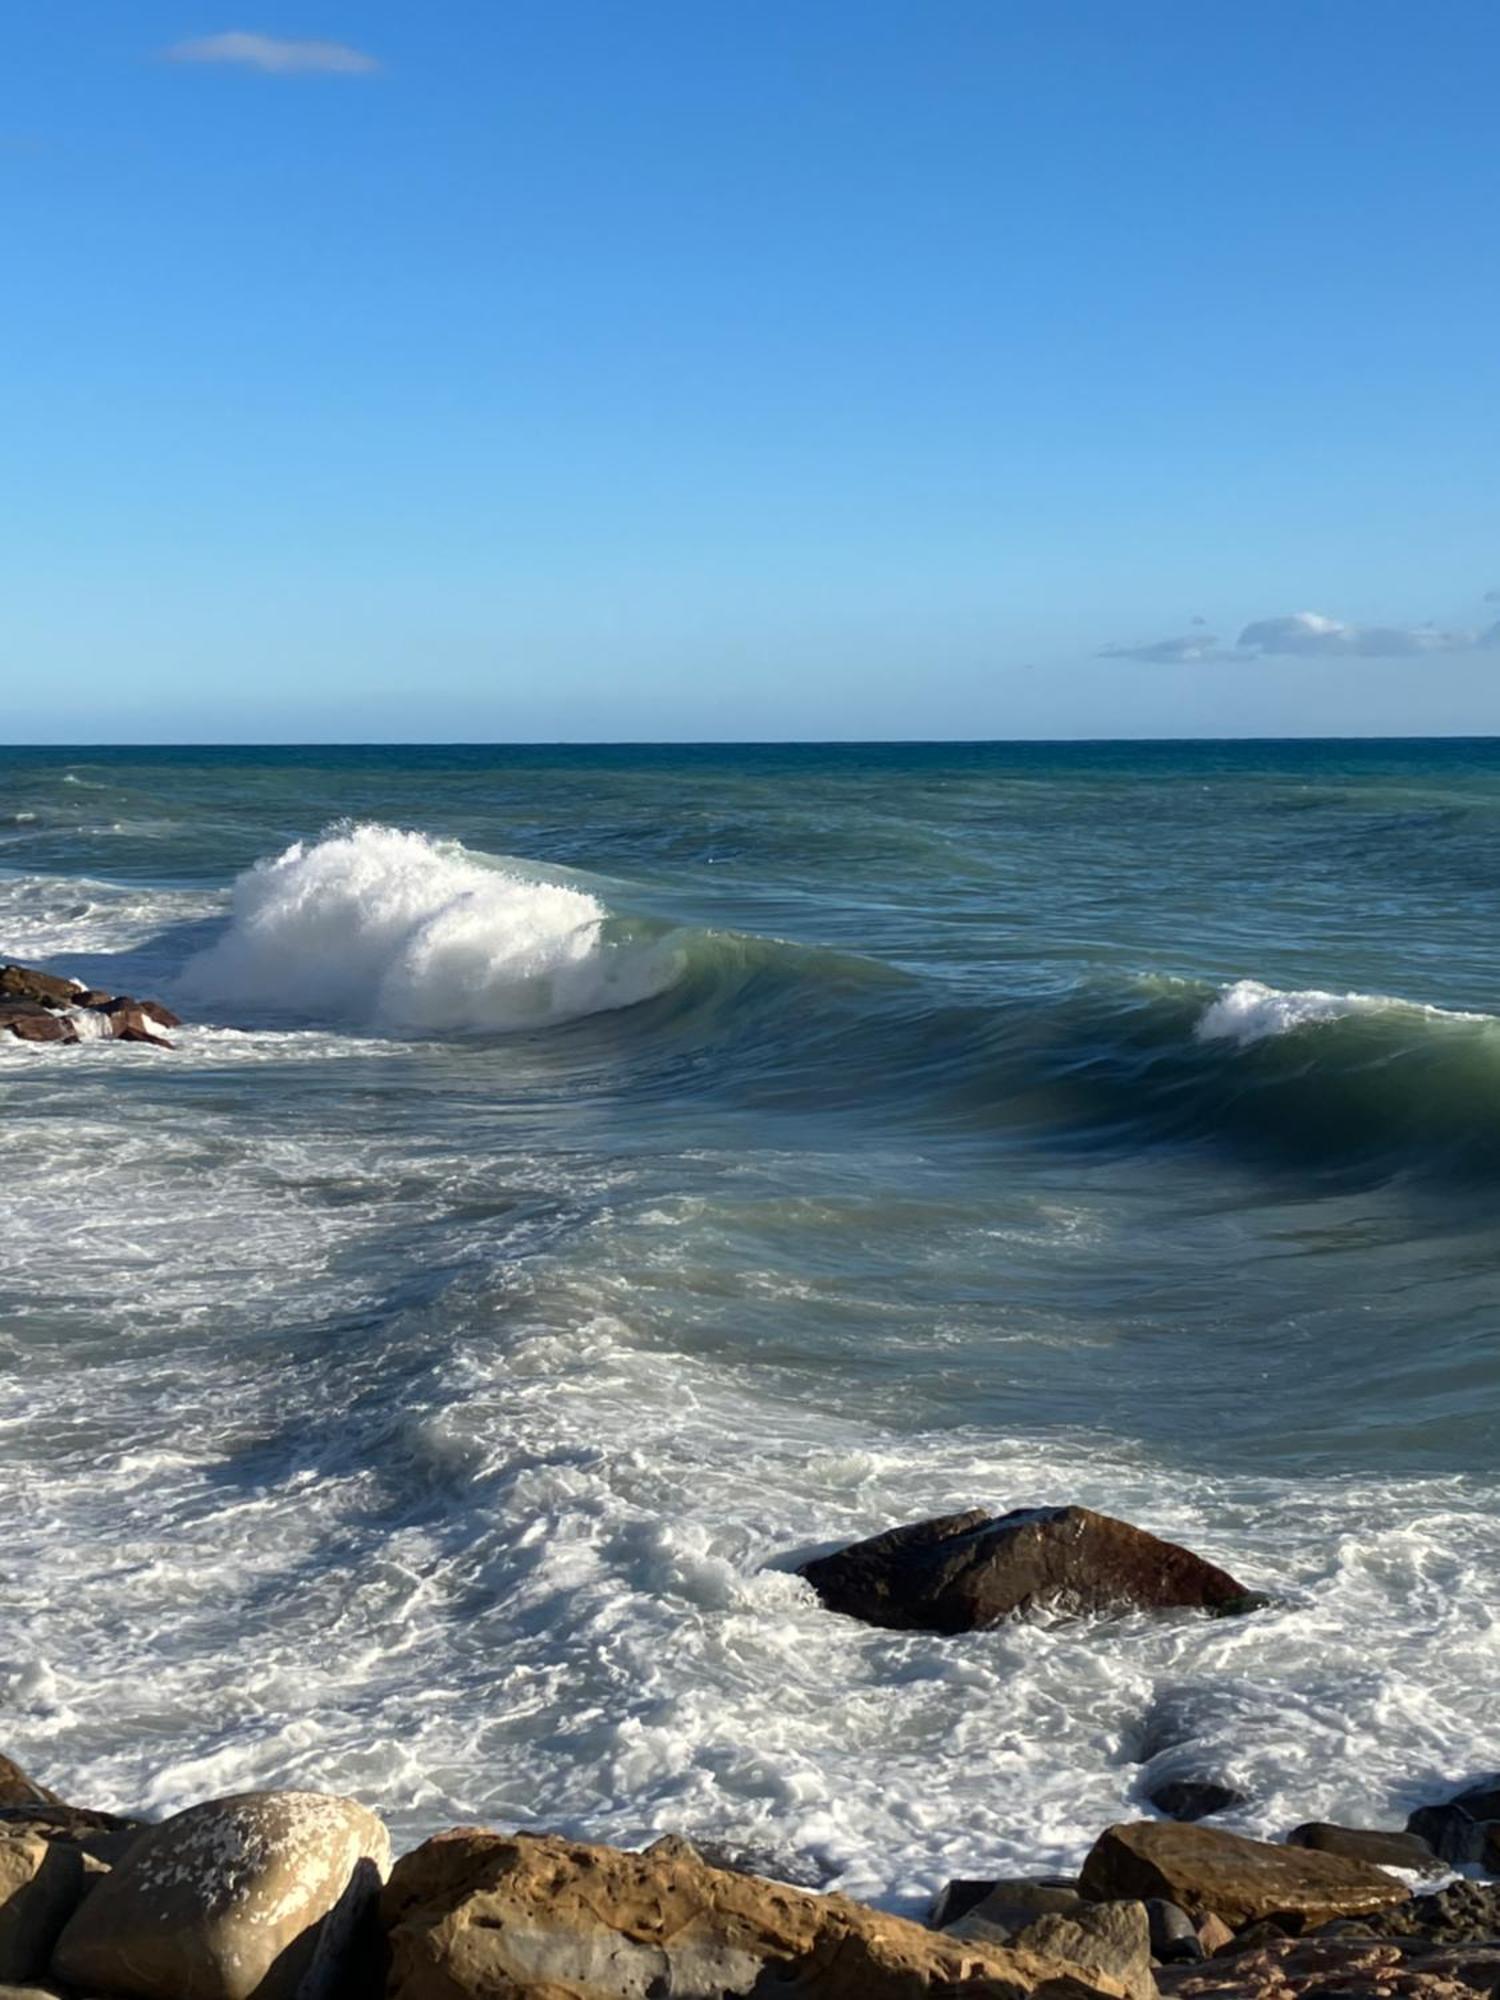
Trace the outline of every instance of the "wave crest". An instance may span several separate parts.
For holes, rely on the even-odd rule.
[[[1331,1023],[1358,1016],[1401,1014],[1433,1020],[1471,1023],[1490,1020],[1488,1016],[1443,1009],[1394,997],[1351,992],[1342,995],[1317,989],[1282,990],[1248,978],[1227,986],[1203,1012],[1195,1027],[1195,1037],[1202,1042],[1229,1038],[1242,1047],[1303,1028]]]
[[[635,1004],[667,989],[679,975],[680,955],[664,940],[611,935],[607,908],[583,889],[533,878],[417,832],[367,824],[337,828],[315,843],[298,842],[241,874],[233,886],[229,929],[186,968],[182,990],[203,1000],[402,1031],[491,1032],[542,1026]]]

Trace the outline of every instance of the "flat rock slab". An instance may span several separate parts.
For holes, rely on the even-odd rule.
[[[1290,1918],[1306,1930],[1337,1917],[1367,1916],[1409,1901],[1408,1887],[1369,1863],[1322,1852],[1257,1841],[1199,1825],[1149,1821],[1111,1826],[1100,1837],[1085,1862],[1080,1878],[1081,1892],[1091,1900],[1160,1898],[1175,1903],[1196,1917],[1212,1913],[1234,1929],[1264,1918]]]
[[[68,1986],[134,2000],[318,2000],[333,1991],[364,1922],[371,1919],[390,1854],[388,1834],[376,1816],[351,1799],[301,1792],[261,1792],[200,1804],[141,1833],[109,1874],[102,1878],[68,1924],[53,1956],[52,1975]]]
[[[381,1902],[391,1956],[386,2000],[518,2000],[532,1994],[552,2000],[730,2000],[730,1996],[776,1994],[791,2000],[954,2000],[957,1991],[972,2000],[1124,2000],[1128,1989],[1116,1978],[1027,1951],[966,1944],[835,1895],[820,1895],[709,1866],[688,1842],[667,1838],[641,1854],[543,1836],[460,1829],[429,1841],[398,1861]]]
[[[1296,1827],[1286,1836],[1288,1844],[1365,1861],[1380,1867],[1403,1869],[1431,1875],[1446,1872],[1429,1844],[1413,1834],[1391,1830],[1347,1828],[1334,1823],[1310,1822]]]
[[[1116,1519],[1079,1506],[1015,1511],[997,1518],[977,1509],[894,1529],[804,1564],[800,1571],[829,1608],[878,1626],[953,1634],[990,1626],[1033,1609],[1077,1615],[1135,1609],[1158,1610],[1188,1608],[1220,1614],[1250,1611],[1265,1602],[1228,1573],[1187,1550]]]

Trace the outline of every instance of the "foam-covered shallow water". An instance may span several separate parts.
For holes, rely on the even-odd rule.
[[[12,1620],[0,1649],[0,1741],[70,1795],[157,1810],[252,1783],[331,1784],[380,1804],[403,1842],[457,1819],[562,1826],[628,1841],[668,1828],[725,1839],[904,1908],[950,1873],[1067,1864],[1164,1776],[1218,1777],[1247,1796],[1229,1823],[1273,1834],[1314,1815],[1392,1820],[1446,1784],[1500,1764],[1495,1269],[1500,1113],[1495,850],[1500,752],[1487,744],[1075,750],[24,752],[0,760],[0,952],[173,1001],[191,1018],[172,1048],[0,1044],[0,1091],[13,1157],[0,1285],[0,1427]],[[1079,1499],[1188,1541],[1276,1599],[1252,1619],[1029,1625],[955,1640],[872,1632],[823,1612],[791,1571],[812,1550],[924,1513]]]

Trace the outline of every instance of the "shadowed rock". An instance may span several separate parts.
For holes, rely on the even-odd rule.
[[[17,1764],[8,1757],[0,1755],[0,1806],[58,1805],[62,1803],[58,1795],[35,1781]]]
[[[1076,1615],[1134,1609],[1158,1610],[1189,1608],[1220,1614],[1240,1613],[1265,1603],[1232,1576],[1189,1551],[1106,1515],[1079,1506],[1017,1511],[995,1518],[978,1509],[897,1528],[804,1564],[800,1570],[829,1608],[875,1625],[952,1634],[982,1628],[1033,1609]]]
[[[1490,1874],[1500,1874],[1500,1777],[1490,1777],[1469,1786],[1446,1802],[1418,1809],[1408,1818],[1406,1831],[1426,1841],[1438,1856],[1457,1865],[1479,1864]]]

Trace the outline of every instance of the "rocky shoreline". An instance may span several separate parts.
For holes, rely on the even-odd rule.
[[[205,1802],[155,1824],[71,1805],[0,1756],[0,2000],[654,2000],[717,2000],[782,1992],[827,2000],[1144,2000],[1245,1995],[1257,2000],[1338,2000],[1357,1995],[1449,2000],[1500,1993],[1500,1882],[1448,1877],[1458,1856],[1492,1869],[1500,1858],[1500,1779],[1491,1778],[1414,1814],[1405,1832],[1306,1825],[1278,1844],[1162,1819],[1104,1828],[1077,1875],[949,1882],[924,1925],[776,1880],[672,1835],[636,1852],[545,1834],[462,1827],[438,1835],[395,1860],[380,1817],[352,1798],[272,1790]]]
[[[76,1044],[87,1041],[113,1040],[171,1048],[166,1031],[184,1025],[178,1016],[159,1002],[90,988],[81,981],[8,961],[0,964],[0,1036],[31,1042]]]

